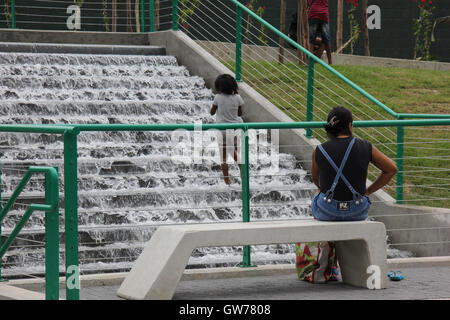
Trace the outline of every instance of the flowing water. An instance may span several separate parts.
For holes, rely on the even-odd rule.
[[[129,269],[157,226],[164,224],[242,221],[242,203],[238,165],[231,165],[232,187],[225,186],[222,177],[214,132],[146,132],[82,132],[78,137],[79,236],[80,264],[82,272]],[[214,123],[214,118],[209,113],[214,93],[206,87],[203,78],[193,76],[171,56],[0,53],[0,124],[111,124]],[[309,217],[309,201],[315,188],[293,155],[277,153],[275,134],[266,130],[250,131],[251,221]],[[2,199],[7,199],[18,183],[29,165],[59,166],[60,190],[63,191],[63,149],[62,136],[46,134],[0,133],[0,153],[2,168]],[[3,259],[4,274],[42,273],[44,260],[44,214],[36,213]],[[196,249],[189,262],[189,267],[235,265],[242,261],[242,247]],[[37,177],[32,179],[15,207],[3,223],[3,234],[8,234],[23,213],[27,203],[42,201],[43,178]],[[294,258],[293,244],[252,247],[252,261],[257,264],[293,262]],[[64,261],[64,221],[63,198],[61,196],[61,267]]]

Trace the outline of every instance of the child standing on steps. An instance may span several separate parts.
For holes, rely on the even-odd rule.
[[[212,107],[210,111],[211,115],[216,115],[216,123],[242,123],[242,108],[244,101],[238,93],[238,86],[235,78],[227,74],[222,74],[217,77],[214,84],[217,93],[214,99]],[[240,149],[240,130],[234,130],[222,130],[218,131],[218,141],[221,166],[225,183],[230,186],[230,179],[228,171],[229,167],[227,161],[228,155],[231,155],[238,164],[241,172]]]

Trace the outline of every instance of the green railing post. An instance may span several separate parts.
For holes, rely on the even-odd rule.
[[[66,132],[64,135],[64,194],[65,198],[64,202],[65,210],[65,238],[66,272],[66,300],[79,300],[79,267],[78,244],[78,203],[77,170],[77,135],[72,132]]]
[[[140,0],[140,11],[141,29],[141,33],[145,32],[145,0]]]
[[[172,30],[177,31],[179,30],[178,21],[178,0],[172,0]]]
[[[32,166],[27,171],[24,176],[15,189],[7,202],[0,212],[0,224],[14,204],[22,191],[30,179],[33,173],[40,172],[45,172],[45,193],[46,201],[45,205],[39,204],[30,204],[25,212],[7,238],[0,246],[0,260],[16,238],[35,210],[45,211],[46,220],[45,224],[46,236],[46,255],[45,259],[46,271],[46,299],[59,299],[59,217],[58,213],[59,203],[58,175],[56,169],[51,167],[36,167]]]
[[[55,166],[56,178],[52,176],[51,172],[46,172],[45,183],[45,192],[46,204],[50,205],[54,204],[54,208],[50,211],[46,211],[45,216],[45,233],[46,237],[45,254],[46,286],[46,300],[59,300],[59,189],[58,168]]]
[[[12,29],[16,29],[16,19],[15,4],[15,0],[11,0],[11,23]]]
[[[235,38],[235,77],[237,82],[241,82],[242,80],[242,9],[238,6],[236,6],[236,22],[235,33],[236,31]]]
[[[1,178],[2,174],[1,167],[1,162],[0,165],[0,210],[2,209],[2,205],[1,188]],[[2,262],[0,257],[0,282],[3,282],[8,281],[2,278]],[[0,223],[0,248],[2,244],[2,223]]]
[[[403,203],[403,186],[404,154],[404,126],[397,126],[397,152],[396,159],[397,157],[396,163],[398,170],[396,177],[396,201],[399,205]],[[403,119],[399,116],[399,120]]]
[[[241,155],[242,187],[242,214],[243,222],[250,222],[250,195],[249,172],[249,145],[248,128],[244,127],[244,129],[241,133]],[[250,250],[250,246],[243,246],[243,260],[242,267],[249,267],[253,266],[251,263]]]
[[[149,31],[152,32],[156,31],[156,19],[155,4],[154,0],[149,0]]]
[[[314,92],[314,64],[315,64],[314,60],[310,57],[308,59],[308,73],[307,94],[307,104],[306,121],[308,122],[313,121],[313,114]],[[311,128],[307,128],[306,131],[306,137],[311,138],[313,137]]]

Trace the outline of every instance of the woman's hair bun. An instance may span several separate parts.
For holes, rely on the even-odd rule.
[[[344,107],[340,106],[335,106],[329,113],[327,119],[327,124],[324,125],[326,132],[333,137],[335,137],[340,134],[352,134],[349,130],[348,125],[353,122],[353,118],[352,114],[350,110]]]

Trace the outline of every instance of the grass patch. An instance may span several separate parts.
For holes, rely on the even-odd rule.
[[[335,65],[335,69],[367,91],[393,110],[399,113],[425,113],[435,114],[437,113],[450,114],[450,72],[443,71],[408,69],[353,66]]]

